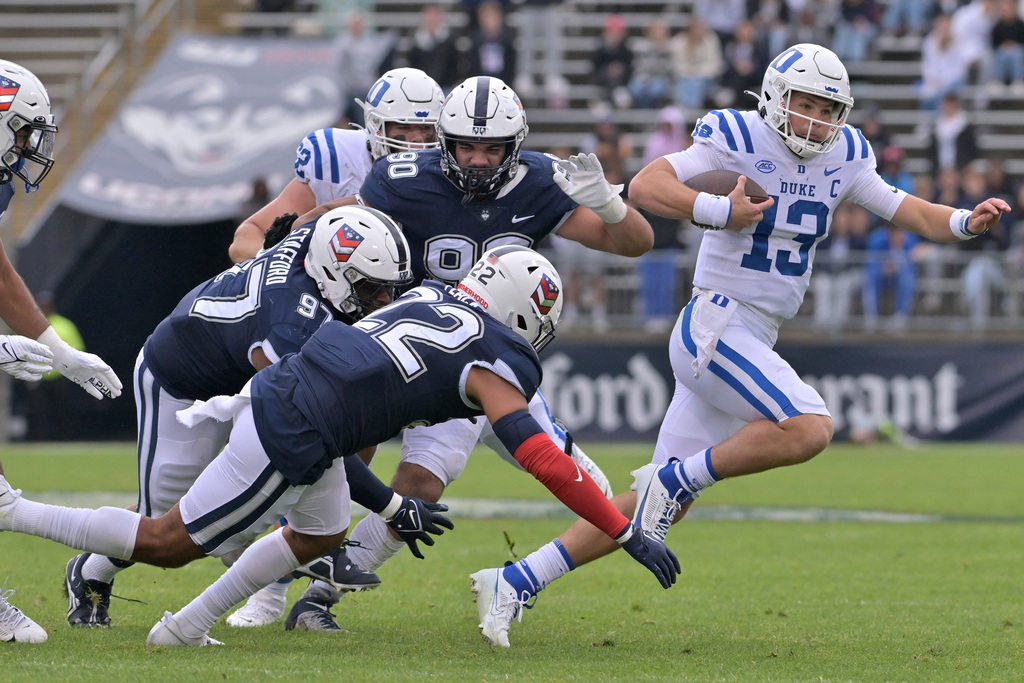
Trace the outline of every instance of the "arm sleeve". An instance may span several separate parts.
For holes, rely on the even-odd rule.
[[[375,513],[379,513],[387,507],[394,497],[394,491],[378,479],[358,455],[351,455],[343,457],[347,479],[350,486],[352,500]]]
[[[546,487],[567,507],[611,537],[616,538],[630,525],[629,521],[605,496],[591,478],[578,467],[571,457],[558,448],[527,410],[519,410],[503,417],[491,426],[495,434],[506,448],[525,469]]]

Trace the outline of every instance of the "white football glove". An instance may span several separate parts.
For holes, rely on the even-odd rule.
[[[29,338],[16,335],[0,335],[0,368],[18,379],[26,381],[38,381],[47,373],[53,369],[53,354],[49,348]]]
[[[567,160],[557,160],[552,179],[571,199],[595,212],[607,223],[619,223],[627,216],[627,208],[620,195],[624,186],[620,184],[612,186],[605,178],[602,166],[595,153],[573,155]]]
[[[53,353],[53,367],[67,378],[80,386],[96,399],[101,399],[105,396],[115,398],[121,394],[122,384],[111,368],[96,355],[79,351],[73,348],[60,338],[53,328],[49,327],[37,340],[47,346]]]

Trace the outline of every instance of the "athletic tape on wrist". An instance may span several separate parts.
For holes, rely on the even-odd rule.
[[[967,224],[972,212],[962,209],[953,211],[949,223],[952,232],[958,239],[963,240],[973,239],[979,235],[979,233],[973,233],[967,229]]]
[[[618,223],[625,219],[628,212],[627,207],[621,197],[617,196],[606,204],[594,210],[605,222],[611,224]]]
[[[732,204],[731,199],[725,196],[714,195],[706,192],[700,192],[695,200],[693,210],[693,222],[701,226],[714,229],[721,229],[725,228],[731,216]]]

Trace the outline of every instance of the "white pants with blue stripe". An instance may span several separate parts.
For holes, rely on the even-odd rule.
[[[777,423],[801,414],[830,415],[823,400],[815,389],[802,381],[795,371],[771,346],[760,321],[753,312],[740,305],[730,319],[719,340],[710,362],[699,378],[695,378],[692,365],[696,355],[695,342],[690,333],[690,322],[696,297],[681,313],[673,330],[669,345],[670,360],[676,380],[674,394],[661,427],[652,462],[663,464],[673,457],[682,459],[722,442],[748,423],[767,418]]]
[[[293,486],[273,467],[258,437],[253,419],[251,406],[247,406],[236,415],[227,446],[199,476],[180,501],[182,519],[192,540],[208,554],[219,557],[243,546],[263,533],[282,517],[286,517],[293,531],[316,536],[336,535],[348,528],[351,514],[351,498],[343,461],[335,460],[318,481],[311,485]]]

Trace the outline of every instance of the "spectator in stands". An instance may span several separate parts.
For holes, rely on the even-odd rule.
[[[790,2],[792,14],[794,18],[791,22],[791,42],[798,43],[827,44],[831,42],[832,29],[836,21],[836,5],[830,0],[822,2],[815,2],[801,0],[797,2]]]
[[[1006,171],[1005,163],[1002,159],[994,158],[989,158],[987,161],[986,182],[990,192],[992,192],[992,196],[997,196],[1006,200],[1012,205],[1016,192],[1016,188]],[[1013,215],[1020,216],[1019,211],[1015,210]]]
[[[747,0],[695,0],[692,11],[691,20],[699,19],[718,36],[719,42],[723,46],[730,42],[736,27],[740,21],[749,16]]]
[[[985,82],[991,70],[992,53],[991,36],[992,29],[998,18],[996,0],[973,0],[953,12],[951,20],[951,32],[956,38],[959,48],[959,57],[968,65],[970,82],[978,84]]]
[[[662,107],[670,97],[674,80],[674,67],[669,26],[663,17],[655,17],[648,26],[644,37],[636,45],[633,76],[629,84],[629,90],[635,108],[652,109]]]
[[[970,327],[975,335],[982,336],[988,327],[992,308],[993,294],[1005,286],[1006,278],[1003,265],[1010,242],[1010,228],[1013,224],[1012,216],[1006,216],[1007,220],[993,227],[989,234],[991,238],[984,244],[968,246],[964,244],[956,245],[968,260],[964,267],[961,277],[963,301],[968,313]],[[980,160],[972,163],[963,171],[961,197],[956,205],[959,209],[978,196],[989,197],[988,190],[986,162]],[[1008,201],[1012,198],[1002,197]]]
[[[878,156],[878,166],[879,174],[887,183],[910,194],[917,194],[914,177],[902,166],[907,155],[903,149],[895,145],[889,145],[882,149]]]
[[[362,107],[355,101],[356,97],[362,97],[377,80],[380,73],[390,69],[390,55],[397,38],[391,32],[376,32],[369,30],[366,21],[366,15],[359,9],[348,14],[346,32],[335,39],[334,46],[336,63],[343,80],[344,89],[348,94],[343,115],[352,123],[362,126],[364,123]]]
[[[676,300],[680,287],[678,260],[682,223],[680,219],[666,218],[642,211],[654,230],[654,247],[639,258],[638,269],[645,330],[652,332],[665,332],[671,328],[680,307]],[[668,106],[659,112],[657,129],[649,136],[644,146],[643,161],[644,166],[663,156],[686,149],[692,142],[686,124],[684,111],[674,106]]]
[[[848,322],[854,298],[864,281],[864,263],[867,237],[870,226],[871,214],[862,206],[844,200],[836,209],[828,235],[816,247],[816,260],[811,285],[814,304],[813,315],[816,328],[834,335],[842,331]]]
[[[791,29],[790,25],[791,17],[795,17],[796,12],[789,7],[791,3],[786,0],[762,0],[751,15],[751,20],[758,29],[758,42],[765,46],[767,54],[772,55],[780,54],[789,46],[796,42],[791,39]]]
[[[861,132],[871,144],[873,149],[883,149],[889,145],[891,141],[891,133],[887,126],[881,121],[881,116],[880,109],[876,103],[865,103],[865,108],[864,117],[858,126]]]
[[[318,0],[313,5],[315,12],[315,24],[321,35],[332,38],[344,34],[345,30],[349,29],[349,22],[353,12],[363,15],[365,22],[365,15],[373,10],[373,0]]]
[[[676,86],[675,102],[687,109],[703,109],[710,87],[722,73],[725,67],[720,39],[715,32],[711,31],[703,21],[694,15],[686,29],[672,38],[672,46],[674,61],[674,70],[677,79]]]
[[[935,18],[932,29],[922,42],[922,79],[920,88],[921,108],[930,111],[936,110],[944,96],[950,93],[959,94],[966,85],[970,63],[964,58],[965,47],[952,31],[951,16],[943,14]]]
[[[253,180],[250,196],[239,206],[239,222],[243,221],[267,204],[271,198],[267,181],[265,177],[259,176]]]
[[[612,14],[607,17],[604,23],[601,43],[592,56],[592,75],[593,83],[601,87],[601,100],[612,103],[619,108],[628,108],[633,104],[627,86],[632,78],[634,54],[627,43],[628,29],[626,18],[620,14]]]
[[[513,34],[506,24],[504,6],[497,0],[486,0],[476,5],[477,27],[455,41],[459,54],[459,81],[474,75],[483,75],[495,77],[510,83],[515,77],[517,70],[516,60],[517,58]]]
[[[928,155],[933,173],[938,173],[941,169],[950,168],[962,169],[979,157],[976,130],[961,105],[960,99],[955,93],[947,93],[942,99],[939,115],[932,126],[928,149]]]
[[[1024,95],[1024,22],[1019,15],[1015,0],[998,0],[999,17],[992,29],[991,38],[993,54],[990,84],[998,89],[1008,83],[1013,94],[1019,96]]]
[[[511,0],[459,0],[463,13],[466,18],[466,23],[464,27],[464,32],[469,35],[475,32],[480,26],[479,7],[483,4],[489,2],[497,2],[504,15],[510,10]]]
[[[723,51],[725,70],[721,80],[724,86],[719,92],[724,91],[724,95],[715,94],[715,105],[720,108],[730,106],[737,102],[744,92],[750,90],[755,92],[759,90],[764,72],[768,65],[768,54],[762,42],[758,41],[756,28],[752,21],[744,20],[737,25],[732,39],[725,47]]]
[[[444,6],[438,3],[430,3],[421,8],[419,26],[411,37],[410,43],[404,51],[403,65],[421,69],[437,81],[446,93],[460,82],[458,70],[458,57],[455,45],[455,38],[448,24]]]
[[[924,35],[926,25],[933,3],[929,0],[889,0],[881,20],[882,31],[887,35],[899,37],[907,36],[912,37],[920,37]]]
[[[841,0],[838,19],[835,28],[833,47],[834,51],[847,65],[863,61],[867,58],[869,46],[873,43],[879,32],[878,24],[880,9],[875,0]]]
[[[866,246],[866,261],[863,294],[862,298],[866,331],[878,330],[881,299],[887,291],[892,293],[892,314],[889,328],[896,333],[904,330],[913,308],[917,278],[914,249],[922,240],[919,236],[896,227],[889,222],[873,229],[868,235]]]
[[[518,75],[514,82],[514,89],[522,99],[531,99],[536,92],[536,80],[542,80],[548,107],[561,108],[568,106],[569,94],[569,84],[563,75],[563,57],[562,53],[563,31],[563,0],[522,0],[517,6],[519,36]]]

